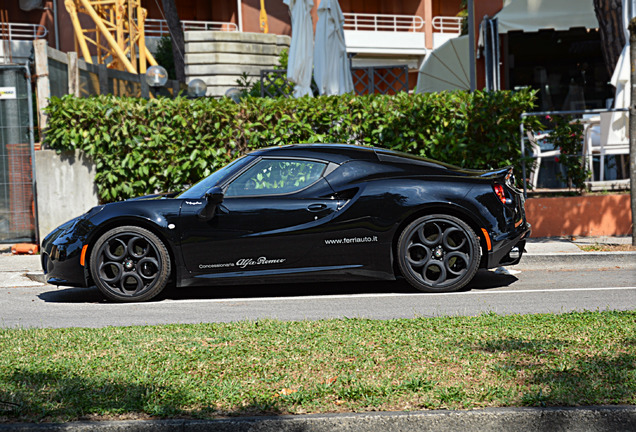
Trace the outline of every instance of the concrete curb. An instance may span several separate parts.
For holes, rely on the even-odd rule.
[[[25,276],[31,280],[37,282],[44,284],[46,283],[45,275],[41,272],[27,272]]]
[[[615,267],[628,268],[636,268],[636,252],[631,252],[591,252],[569,253],[554,253],[532,254],[528,253],[524,254],[519,264],[512,268],[522,270],[549,270],[572,269],[613,268]]]
[[[10,424],[0,425],[0,431],[23,432],[55,432],[114,431],[139,432],[176,431],[193,432],[204,431],[233,432],[294,432],[301,431],[324,432],[330,431],[409,432],[416,430],[434,430],[439,432],[474,431],[506,432],[511,430],[562,431],[611,432],[636,430],[636,406],[593,406],[573,408],[490,408],[466,411],[447,411],[387,412],[266,417],[251,417],[211,420],[112,421],[102,422],[75,422],[59,424]]]

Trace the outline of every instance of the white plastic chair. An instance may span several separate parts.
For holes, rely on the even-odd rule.
[[[611,155],[629,155],[628,119],[627,113],[619,112],[605,112],[597,116],[588,119],[584,135],[585,139],[585,154],[588,166],[591,174],[590,180],[594,181],[593,164],[593,156],[599,156],[599,181],[605,181],[605,157]]]
[[[584,144],[583,153],[586,166],[590,171],[589,181],[594,181],[593,166],[593,156],[599,153],[600,145],[600,116],[595,114],[590,116],[584,116],[581,122],[584,127],[583,138],[584,136]]]
[[[541,144],[543,142],[549,142],[549,132],[543,132],[536,135],[529,131],[527,131],[527,135],[531,154],[534,160],[530,175],[530,183],[535,190],[537,187],[542,158],[560,156],[560,150],[556,149],[546,150],[542,149]]]
[[[628,116],[626,112],[608,112],[600,114],[600,147],[598,151],[600,155],[600,172],[599,177],[600,181],[604,181],[604,168],[605,156],[612,155],[629,155]]]

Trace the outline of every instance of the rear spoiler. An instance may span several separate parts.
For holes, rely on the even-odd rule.
[[[490,179],[504,178],[507,179],[513,176],[513,166],[508,166],[506,167],[500,168],[488,171],[480,175],[480,177]]]

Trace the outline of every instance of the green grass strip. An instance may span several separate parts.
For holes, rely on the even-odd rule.
[[[481,407],[622,404],[636,404],[636,311],[620,312],[589,312],[552,315],[527,315],[427,318],[380,321],[361,319],[291,322],[271,320],[222,324],[179,325],[85,329],[0,329],[0,421],[62,421],[98,418],[207,418],[235,415],[346,412],[385,410],[464,409]]]

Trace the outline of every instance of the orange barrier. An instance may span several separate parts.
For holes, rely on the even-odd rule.
[[[11,249],[12,254],[37,254],[39,250],[38,245],[29,243],[19,243],[12,246]]]

